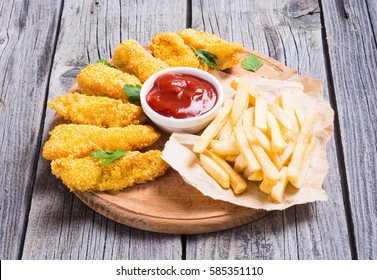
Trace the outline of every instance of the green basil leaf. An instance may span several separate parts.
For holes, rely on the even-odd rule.
[[[106,150],[103,150],[99,151],[93,151],[92,154],[95,158],[106,158],[110,156],[110,152],[111,153],[113,152]]]
[[[99,59],[96,61],[96,65],[98,63],[103,64],[109,67],[113,67],[106,61],[108,60]]]
[[[140,94],[141,86],[139,85],[127,85],[127,84],[123,86],[123,89],[125,93],[128,97],[128,101],[136,105],[140,105]]]
[[[241,67],[244,69],[255,72],[264,64],[263,60],[253,54],[249,54],[241,63]]]
[[[116,160],[129,153],[129,152],[123,150],[119,148],[116,148],[114,152],[107,150],[93,151],[92,154],[94,158],[102,159],[106,159],[103,161],[102,160],[101,166],[107,165],[108,164]]]
[[[205,63],[211,68],[216,69],[217,67],[216,60],[219,58],[214,54],[209,52],[203,49],[198,49],[192,46],[190,46],[193,50],[196,55]]]

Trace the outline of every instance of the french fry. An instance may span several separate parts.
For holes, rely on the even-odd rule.
[[[303,184],[306,177],[306,175],[310,167],[311,160],[314,153],[315,148],[315,144],[314,135],[309,141],[309,143],[306,149],[305,156],[300,168],[298,181],[297,186],[299,188],[301,188]]]
[[[258,140],[251,131],[251,129],[244,128],[244,133],[248,142],[249,142],[249,145],[253,144],[257,144],[258,142]]]
[[[237,145],[235,141],[229,140],[221,140],[223,141],[216,140],[212,140],[210,144],[210,146],[215,153],[221,155],[221,156],[236,155],[236,156],[240,154],[240,152]]]
[[[270,112],[267,112],[267,119],[269,130],[271,141],[271,148],[272,152],[278,153],[287,147],[287,144],[282,137],[280,129],[276,119],[275,118]]]
[[[256,100],[259,96],[260,98],[260,95],[255,90],[249,89],[249,104],[253,106],[255,106]]]
[[[306,135],[306,136],[310,136],[312,133],[314,129],[314,127],[317,121],[317,112],[313,110],[310,110],[305,113],[305,120],[301,128],[300,132]]]
[[[232,132],[232,126],[231,126],[229,118],[228,119],[223,127],[220,131],[218,135],[218,139],[221,140],[230,140]]]
[[[192,150],[196,153],[203,153],[203,151],[207,148],[211,141],[219,132],[224,125],[231,111],[233,104],[233,100],[229,99],[225,101],[223,106],[220,110],[218,114],[215,118],[210,124],[204,131],[197,142],[195,144]]]
[[[265,177],[261,183],[260,186],[260,190],[266,194],[270,194],[273,187],[276,183],[276,181],[272,181]]]
[[[218,165],[227,173],[229,174],[230,180],[230,185],[232,188],[235,194],[241,194],[247,188],[247,184],[243,178],[236,172],[234,170],[226,161],[212,152],[208,150],[204,150],[204,155],[205,155],[212,159]]]
[[[230,179],[229,174],[224,171],[220,166],[216,164],[216,162],[211,159],[203,154],[200,154],[200,160],[201,164],[204,169],[221,187],[225,189],[229,189],[230,185]]]
[[[254,172],[250,174],[243,174],[246,175],[250,175],[246,177],[248,180],[253,181],[262,181],[264,177],[263,171],[261,170]],[[247,170],[246,168],[245,172]]]
[[[230,136],[229,140],[235,141],[235,136],[233,131],[233,127],[232,129],[232,132]]]
[[[311,138],[317,119],[317,114],[314,110],[310,110],[305,113],[305,120],[301,127],[300,134],[295,148],[292,155],[292,158],[289,164],[288,171],[288,178],[292,185],[298,188],[300,187],[298,183],[300,172],[303,162],[303,156],[305,156],[306,151],[309,144],[308,141],[310,136]]]
[[[236,91],[237,91],[238,86],[238,82],[239,78],[236,78],[232,80],[231,84],[231,88]]]
[[[243,177],[247,179],[253,174],[253,173],[246,168],[245,169],[243,173]]]
[[[257,144],[261,145],[263,148],[267,153],[271,153],[271,143],[267,136],[261,131],[258,128],[252,127],[251,130],[252,133],[257,140]]]
[[[292,93],[292,99],[294,111],[297,121],[300,127],[303,125],[305,118],[304,110],[301,104],[296,95],[297,94]]]
[[[270,104],[269,109],[269,110],[275,117],[279,122],[282,125],[289,130],[293,130],[293,126],[291,122],[285,112],[277,103]]]
[[[253,172],[257,171],[261,169],[261,167],[252,150],[249,145],[248,141],[246,137],[242,126],[240,122],[238,122],[236,126],[233,130],[234,130],[237,145],[238,145],[240,152],[244,158],[245,161],[248,169]]]
[[[288,179],[291,183],[293,186],[298,187],[298,181],[300,168],[302,161],[303,156],[305,153],[306,148],[308,144],[307,142],[308,137],[303,134],[300,134],[297,143],[293,152],[291,160],[288,167]]]
[[[256,145],[252,145],[252,149],[258,160],[262,168],[263,173],[265,177],[266,178],[271,181],[278,181],[280,177],[280,174],[278,170],[267,154],[262,147]]]
[[[291,158],[292,155],[296,145],[296,142],[292,141],[288,142],[288,145],[282,154],[279,158],[278,164],[277,168],[280,169],[282,168],[282,166],[286,165]]]
[[[257,98],[255,102],[255,106],[254,113],[255,111],[254,118],[254,126],[259,129],[263,132],[266,132],[267,130],[267,109],[268,105],[266,100],[262,98]]]
[[[257,143],[258,139],[255,137],[251,131],[252,127],[253,129],[254,115],[254,107],[250,107],[244,112],[243,117],[243,126],[245,135],[249,143]]]
[[[235,161],[234,168],[234,170],[238,173],[243,173],[246,168],[246,162],[245,162],[243,157],[240,153],[240,155],[238,155]]]
[[[244,111],[243,116],[243,126],[246,128],[252,128],[254,124],[254,107],[251,107]]]
[[[258,96],[259,98],[259,94],[254,90],[249,87],[249,92],[248,90],[249,96],[249,104],[253,106],[255,105],[255,101]],[[239,78],[236,78],[232,80],[231,85],[232,88],[237,91],[238,86],[238,82]]]
[[[269,157],[277,169],[278,171],[282,168],[280,167],[279,166],[280,158],[280,154],[276,153],[275,153],[269,152],[271,153],[267,153]]]
[[[283,139],[287,142],[294,140],[298,141],[297,140],[299,134],[299,131],[289,130],[283,126],[281,125],[279,125],[279,126]]]
[[[276,185],[273,186],[270,194],[272,199],[279,203],[283,202],[282,201],[285,190],[288,183],[288,175],[287,177],[288,172],[288,168],[285,166],[280,170],[280,174],[281,176],[279,180]]]
[[[292,125],[292,127],[294,131],[298,131],[299,129],[299,125],[296,118],[293,106],[292,92],[282,92],[280,96],[282,109],[283,109],[290,121]]]
[[[235,162],[237,157],[239,156],[237,155],[238,156],[234,155],[229,155],[225,157],[225,160],[229,162],[233,162],[234,163]]]
[[[241,77],[239,80],[237,88],[237,92],[235,96],[233,105],[232,110],[230,116],[230,121],[232,126],[235,126],[244,111],[248,106],[249,102],[249,97],[248,93],[249,85],[249,79],[246,77]]]

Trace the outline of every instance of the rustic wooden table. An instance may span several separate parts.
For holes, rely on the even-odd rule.
[[[31,1],[11,0],[0,0],[0,79],[2,86],[0,99],[0,259],[377,259],[377,91],[377,42],[375,33],[377,28],[377,0],[273,0],[255,1],[175,0],[142,1],[96,0],[75,1],[35,0]],[[54,112],[46,106],[47,101],[65,93],[73,83],[79,70],[98,59],[111,57],[114,48],[122,39],[133,38],[147,46],[155,33],[180,30],[188,27],[208,31],[277,59],[302,75],[323,79],[325,95],[336,112],[334,136],[328,145],[329,173],[323,185],[329,196],[329,201],[291,207],[284,211],[277,211],[257,221],[237,228],[210,234],[180,236],[145,232],[116,223],[94,212],[79,200],[51,175],[49,162],[41,158],[41,148],[51,128]]]

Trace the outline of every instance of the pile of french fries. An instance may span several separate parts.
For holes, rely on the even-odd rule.
[[[206,172],[224,189],[232,188],[233,192],[238,195],[245,191],[248,185],[247,181],[260,181],[260,190],[270,196],[273,201],[282,202],[284,193],[288,183],[297,188],[301,188],[308,170],[315,147],[314,127],[317,121],[317,113],[313,110],[305,110],[293,92],[281,92],[271,104],[254,90],[250,90],[250,81],[246,76],[232,82],[232,87],[237,90],[234,100],[230,99],[226,101],[216,117],[204,131],[193,147],[193,151],[199,154],[200,163]]]

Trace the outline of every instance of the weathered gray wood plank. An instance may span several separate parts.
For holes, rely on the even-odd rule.
[[[180,236],[151,233],[129,228],[107,219],[94,212],[82,203],[51,175],[49,162],[39,157],[37,173],[22,259],[180,259],[182,252]],[[81,1],[65,0],[57,49],[54,61],[48,98],[52,99],[66,92],[75,81],[75,77],[79,70],[91,62],[95,62],[99,58],[110,59],[113,49],[124,39],[132,38],[138,40],[143,44],[148,44],[154,33],[168,31],[176,31],[185,27],[186,21],[186,1]],[[48,131],[50,130],[54,112],[48,108],[46,116],[42,143],[46,140]]]
[[[377,43],[376,39],[377,17],[377,1],[369,1],[345,0],[341,1],[322,1],[325,27],[333,81],[334,100],[336,101],[339,118],[341,136],[338,141],[342,143],[347,185],[349,192],[349,199],[351,203],[352,219],[356,244],[357,258],[362,259],[377,259],[377,253],[377,205],[376,201],[377,193],[376,175],[377,171],[377,72]]]
[[[328,193],[330,201],[297,206],[280,212],[274,212],[267,217],[239,228],[222,232],[197,236],[188,236],[187,241],[187,259],[338,259],[351,259],[351,254],[341,188],[334,139],[328,144],[328,155],[330,170],[323,187]],[[270,0],[262,1],[226,1],[193,1],[193,28],[199,29],[215,33],[225,39],[241,43],[245,46],[270,56],[284,63],[292,69],[297,69],[299,74],[322,79],[326,81],[326,75],[321,35],[320,9],[317,1],[295,1],[291,0],[277,1]],[[327,86],[325,85],[325,96],[327,97]]]
[[[41,118],[42,118],[49,73],[52,61],[52,52],[55,40],[61,1],[0,1],[0,79],[2,86],[0,93],[0,242],[0,259],[18,259],[23,245],[24,226],[27,220],[31,196],[31,182],[35,174],[34,170],[39,142]]]

